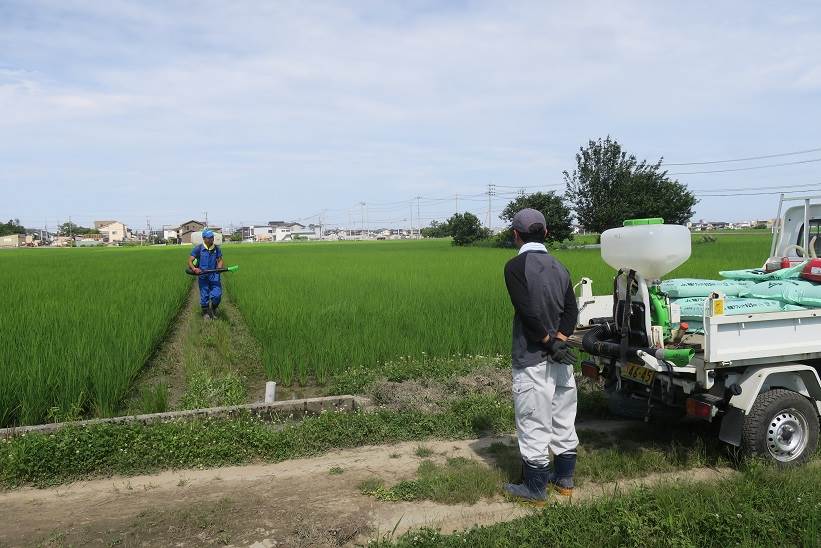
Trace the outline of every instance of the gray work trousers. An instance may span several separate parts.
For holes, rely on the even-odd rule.
[[[550,454],[557,455],[570,451],[575,451],[578,445],[578,439],[575,427],[575,421],[577,406],[577,390],[574,376],[573,366],[548,360],[536,365],[513,369],[513,395],[518,442],[521,456],[531,464],[540,467],[547,466],[550,461]]]

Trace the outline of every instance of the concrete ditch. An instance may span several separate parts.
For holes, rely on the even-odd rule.
[[[207,418],[231,418],[247,413],[268,420],[289,416],[299,417],[318,414],[324,412],[353,412],[367,408],[372,404],[368,398],[359,396],[342,395],[278,401],[270,403],[258,403],[148,414],[114,417],[6,428],[0,430],[0,439],[6,439],[30,433],[51,433],[68,426],[82,427],[100,424],[141,424],[145,425],[163,422],[195,420]]]

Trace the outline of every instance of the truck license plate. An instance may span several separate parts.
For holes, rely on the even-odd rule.
[[[647,385],[652,385],[656,372],[636,364],[625,364],[621,370],[621,376],[628,379]]]

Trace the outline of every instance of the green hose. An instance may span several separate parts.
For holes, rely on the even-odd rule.
[[[657,325],[662,327],[664,340],[666,341],[670,339],[672,326],[670,320],[670,316],[666,298],[662,293],[658,286],[652,286],[649,290],[649,299],[651,307],[652,324]]]

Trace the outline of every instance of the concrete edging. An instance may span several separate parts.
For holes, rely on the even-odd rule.
[[[51,433],[67,426],[83,427],[99,424],[141,424],[145,425],[163,422],[209,418],[229,418],[247,413],[269,420],[282,415],[302,416],[319,414],[324,411],[352,412],[366,408],[371,404],[367,397],[342,395],[280,401],[269,403],[259,403],[149,414],[116,417],[6,428],[0,430],[0,439],[11,438],[29,433]]]

